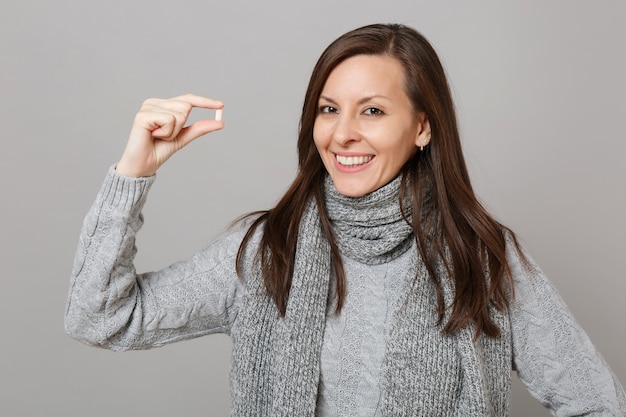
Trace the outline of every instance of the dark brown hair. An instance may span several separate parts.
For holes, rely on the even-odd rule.
[[[274,208],[264,212],[253,222],[240,247],[237,259],[237,269],[240,276],[245,246],[258,226],[264,224],[260,246],[257,253],[267,292],[273,298],[281,315],[285,314],[294,266],[295,251],[300,221],[309,202],[313,198],[317,205],[323,230],[331,246],[331,260],[336,278],[337,313],[341,310],[346,294],[345,273],[324,204],[323,187],[326,171],[313,140],[313,129],[317,114],[318,100],[328,76],[335,67],[347,58],[361,54],[390,56],[401,62],[405,73],[406,92],[416,113],[424,112],[430,123],[432,138],[429,146],[414,155],[402,168],[401,197],[412,187],[412,225],[418,249],[437,291],[439,322],[443,320],[447,308],[452,309],[443,331],[450,335],[474,321],[477,336],[482,333],[492,337],[499,336],[500,330],[489,315],[490,306],[502,312],[508,307],[507,294],[512,294],[512,279],[505,255],[506,233],[515,241],[514,234],[492,218],[479,202],[474,194],[463,157],[454,106],[444,71],[435,51],[424,37],[411,28],[396,24],[376,24],[359,28],[342,35],[325,49],[314,68],[305,96],[300,123],[298,146],[299,169],[296,178],[286,193]],[[441,280],[448,278],[437,276],[436,262],[442,262],[455,290],[452,306],[445,306]]]

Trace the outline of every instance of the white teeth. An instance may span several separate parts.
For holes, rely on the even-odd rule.
[[[336,158],[339,164],[346,166],[353,166],[365,164],[373,159],[373,156],[346,156],[336,155]]]

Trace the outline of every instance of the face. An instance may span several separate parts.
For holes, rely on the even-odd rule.
[[[405,91],[405,75],[401,63],[393,57],[378,55],[358,55],[341,62],[330,74],[321,93],[313,133],[314,141],[321,158],[337,189],[341,194],[352,197],[359,197],[378,189],[395,178],[403,166],[414,154],[419,146],[431,133],[425,114],[416,114]]]

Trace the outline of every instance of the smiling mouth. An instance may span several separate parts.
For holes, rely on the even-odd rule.
[[[335,155],[338,163],[343,166],[348,167],[354,167],[366,164],[371,161],[374,157],[370,155],[366,156],[347,156]]]

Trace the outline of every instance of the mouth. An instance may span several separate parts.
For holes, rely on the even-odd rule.
[[[352,168],[364,165],[370,162],[375,156],[370,155],[352,156],[346,156],[335,154],[337,163],[343,166],[348,168]]]

